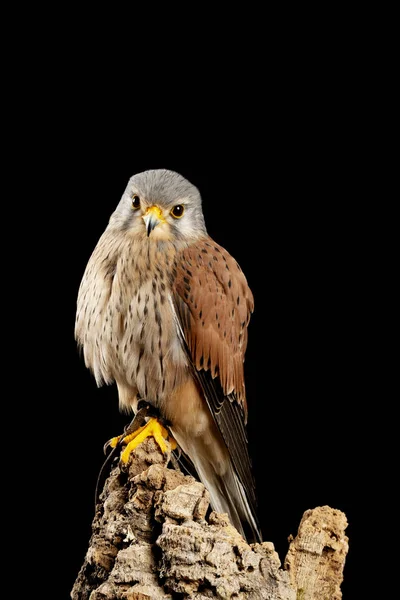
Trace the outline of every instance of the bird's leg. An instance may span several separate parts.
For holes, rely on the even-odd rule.
[[[173,449],[176,447],[176,441],[170,438],[167,430],[158,419],[152,417],[146,424],[133,433],[125,437],[123,441],[128,445],[121,454],[121,458],[122,462],[127,463],[131,453],[138,445],[144,441],[146,437],[153,436],[163,453],[167,452],[167,447],[164,440],[168,439],[169,440]]]
[[[146,403],[143,407],[143,402],[141,399],[138,404],[138,410],[134,416],[132,420],[128,425],[124,427],[124,433],[121,435],[112,438],[106,442],[103,448],[105,454],[108,448],[109,447],[115,448],[119,445],[121,445],[125,438],[127,436],[138,430],[146,421],[146,417],[152,414],[152,407]]]
[[[151,415],[147,423],[140,427],[136,417],[125,431],[123,435],[111,439],[109,445],[114,448],[122,443],[127,445],[121,454],[122,462],[127,463],[130,455],[133,450],[149,436],[153,436],[163,453],[168,450],[164,440],[168,440],[173,450],[177,447],[176,441],[172,437],[164,425],[165,424],[154,407],[146,403],[146,406],[142,408],[138,411],[137,416],[142,412],[141,419],[142,423],[147,416]]]
[[[99,499],[100,491],[102,485],[106,477],[106,469],[109,469],[112,462],[116,455],[118,449],[122,444],[125,436],[130,434],[140,428],[145,421],[145,419],[149,412],[150,406],[148,405],[140,408],[137,412],[129,425],[124,428],[124,434],[116,437],[106,442],[103,448],[105,455],[108,447],[112,447],[112,450],[107,457],[102,466],[97,479],[95,494],[95,507]]]

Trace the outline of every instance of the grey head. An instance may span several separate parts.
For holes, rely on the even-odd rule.
[[[129,181],[126,189],[115,211],[111,216],[108,228],[117,229],[125,232],[129,235],[141,236],[150,240],[191,241],[198,239],[207,234],[201,206],[201,197],[198,189],[181,175],[173,171],[162,169],[144,171],[134,175]]]

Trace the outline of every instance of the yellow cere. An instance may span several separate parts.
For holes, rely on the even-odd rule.
[[[153,214],[158,220],[163,221],[164,221],[163,213],[159,207],[155,205],[153,205],[146,210],[145,215],[145,216]]]

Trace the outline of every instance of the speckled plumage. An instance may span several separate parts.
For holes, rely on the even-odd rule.
[[[156,406],[171,425],[171,431],[181,448],[191,459],[201,480],[209,488],[213,509],[228,513],[236,527],[252,539],[261,539],[255,513],[255,493],[245,433],[246,403],[243,364],[247,341],[247,327],[253,307],[253,298],[245,277],[236,261],[207,235],[199,191],[179,174],[165,170],[153,170],[138,174],[131,178],[124,194],[88,262],[78,294],[75,336],[83,351],[86,365],[93,372],[98,384],[117,382],[120,408],[135,411],[138,399],[145,399]],[[183,208],[183,215],[176,219],[171,213],[177,205]]]

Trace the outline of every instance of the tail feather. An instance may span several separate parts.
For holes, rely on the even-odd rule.
[[[235,527],[249,543],[258,542],[262,542],[262,536],[257,517],[251,509],[245,490],[233,468],[230,460],[227,471],[221,476],[215,473],[210,473],[207,479],[207,483],[204,484],[210,492],[211,504],[214,510],[218,512],[226,512],[230,520]]]
[[[201,439],[193,440],[189,444],[187,439],[185,444],[176,436],[178,442],[188,455],[200,480],[209,491],[211,507],[217,512],[227,513],[232,524],[249,543],[262,541],[261,529],[256,515],[247,498],[246,492],[235,470],[227,449],[223,466],[223,472],[221,472],[221,464],[217,465],[210,454],[206,454],[201,447]]]

